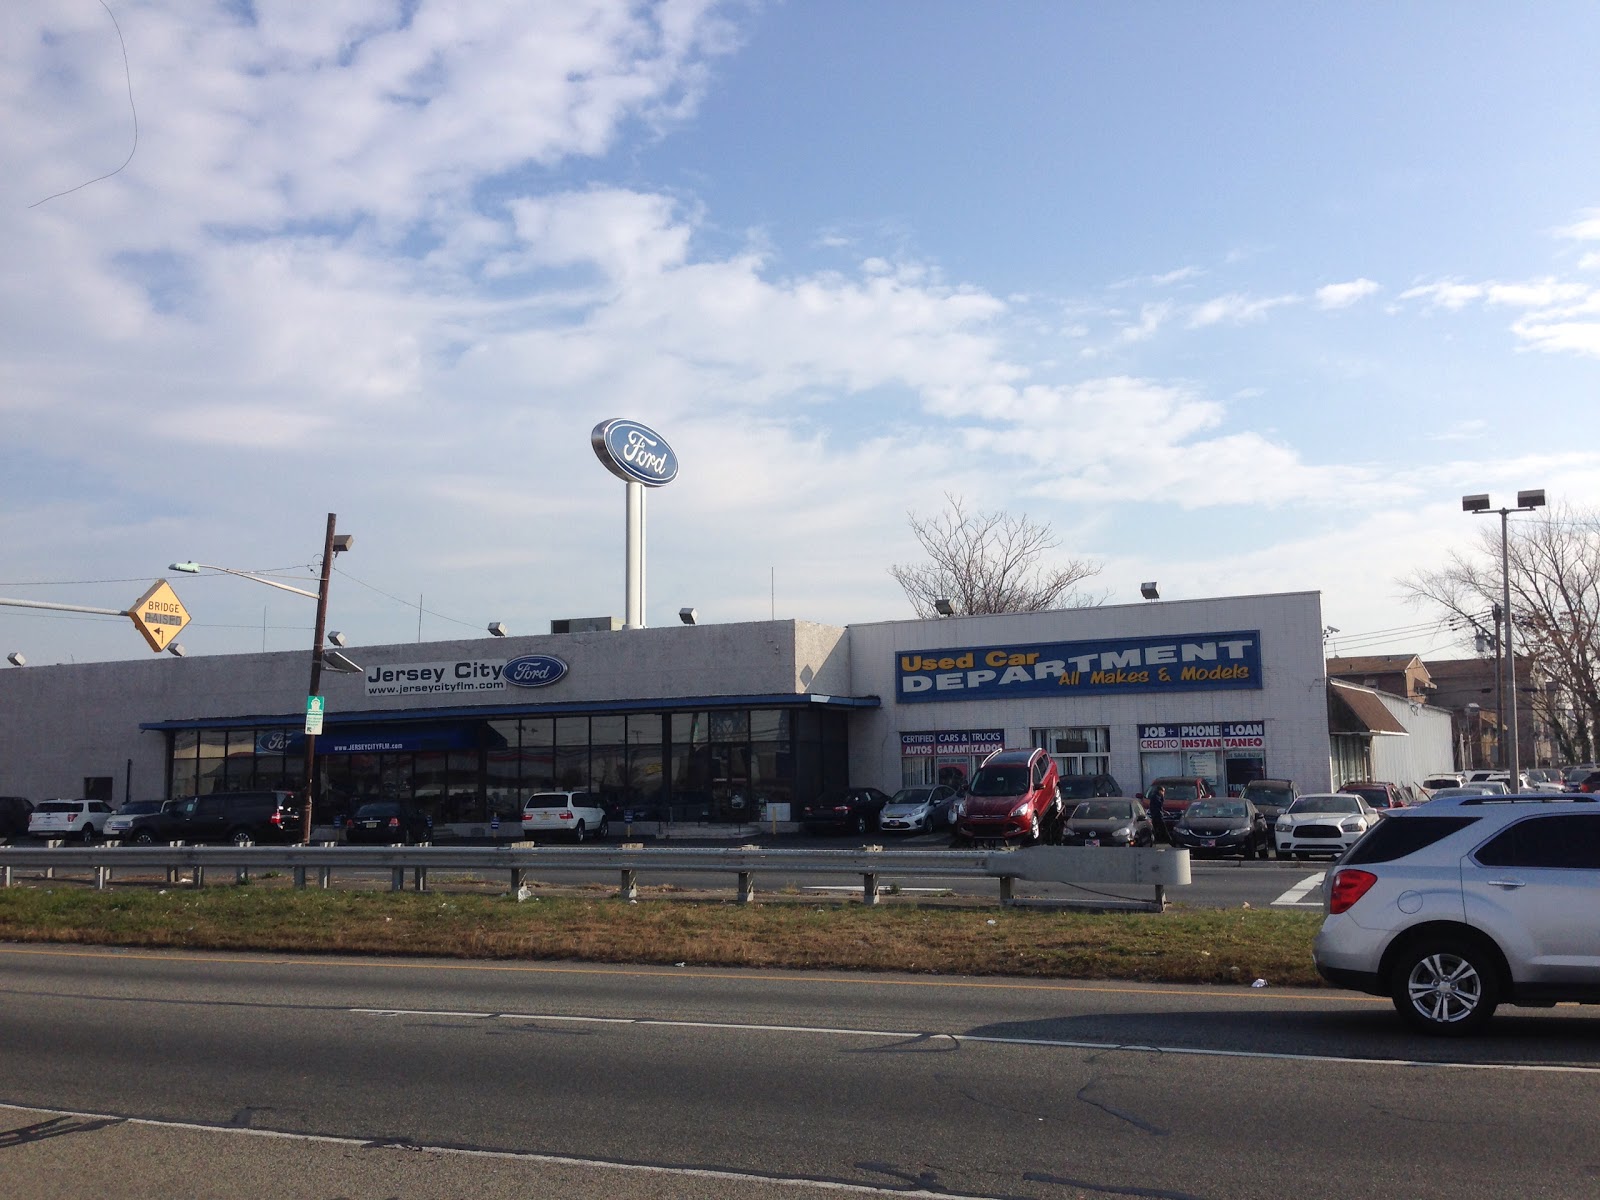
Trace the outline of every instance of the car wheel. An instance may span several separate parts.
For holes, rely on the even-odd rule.
[[[131,844],[140,845],[150,845],[154,843],[154,839],[152,834],[147,830],[141,829],[134,832],[126,841]]]
[[[609,831],[609,819],[603,818],[596,832],[596,839],[603,840],[607,838]]]
[[[1428,1033],[1456,1036],[1479,1032],[1490,1019],[1499,1003],[1499,981],[1492,955],[1470,940],[1446,937],[1417,942],[1397,959],[1391,977],[1393,1005],[1412,1028]]]
[[[229,840],[233,845],[241,847],[251,845],[253,840],[248,830],[238,829],[231,833]]]
[[[1041,833],[1041,826],[1039,817],[1036,813],[1031,820],[1027,839],[1029,844],[1036,844],[1040,841]]]
[[[573,835],[575,843],[583,843],[586,839],[586,831],[584,823],[580,820],[577,824]]]
[[[80,833],[83,841],[86,845],[94,843],[95,838],[95,831],[92,825],[85,825]]]
[[[854,832],[859,835],[864,835],[867,831],[867,822],[865,817],[861,815],[857,815],[854,819],[853,828]]]
[[[1257,849],[1257,858],[1263,861],[1267,860],[1269,856],[1269,851],[1267,843],[1264,840]]]

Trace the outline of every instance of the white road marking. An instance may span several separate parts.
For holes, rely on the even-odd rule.
[[[584,1167],[681,1178],[707,1179],[797,1186],[859,1195],[909,1197],[919,1200],[949,1200],[950,1193],[864,1185],[792,1175],[762,1174],[732,1170],[674,1167],[621,1162],[542,1153],[464,1149],[407,1141],[400,1149],[427,1152],[443,1156],[514,1161],[565,1166]],[[113,1121],[132,1126],[261,1138],[357,1148],[375,1148],[373,1139],[282,1132],[170,1120],[127,1117],[115,1114],[0,1103],[0,1110],[86,1120]],[[967,1196],[963,1200],[997,1200],[978,1196]]]
[[[1319,896],[1315,901],[1307,901],[1303,898],[1315,889],[1320,888],[1325,878],[1325,872],[1318,872],[1308,876],[1271,903],[1275,906],[1297,906],[1322,908],[1322,900]]]
[[[595,1017],[558,1014],[510,1013],[473,1013],[466,1016],[522,1021],[626,1025],[739,1032],[762,1032],[906,1040],[938,1038],[960,1043],[1020,1046],[1207,1057],[1433,1069],[1600,1075],[1600,1066],[1544,1064],[1449,1062],[1238,1050],[1102,1041],[1003,1037],[914,1030],[883,1030],[641,1018]],[[462,1015],[431,1010],[350,1009],[350,1013],[359,1015],[436,1017]]]

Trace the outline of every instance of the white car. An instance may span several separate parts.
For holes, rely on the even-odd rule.
[[[1340,856],[1382,818],[1382,813],[1354,793],[1303,794],[1278,816],[1274,829],[1274,839],[1277,857],[1304,859],[1314,854]]]
[[[584,791],[546,791],[531,794],[524,803],[522,815],[522,830],[524,838],[534,837],[540,834],[561,836],[582,843],[589,837],[605,838],[609,831],[608,819],[597,794]]]
[[[958,797],[951,787],[941,785],[903,788],[896,792],[879,812],[879,830],[917,832],[952,826],[958,811]]]
[[[30,835],[50,839],[76,838],[90,843],[105,830],[106,820],[115,812],[110,805],[97,800],[75,799],[50,799],[39,803],[30,815],[28,829]]]

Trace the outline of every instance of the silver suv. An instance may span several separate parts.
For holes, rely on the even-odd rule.
[[[1325,920],[1313,944],[1317,971],[1334,985],[1391,997],[1399,1013],[1415,1030],[1455,1036],[1481,1030],[1501,1002],[1546,1008],[1558,1002],[1600,1003],[1600,802],[1573,794],[1470,795],[1392,811],[1350,849],[1324,883]]]

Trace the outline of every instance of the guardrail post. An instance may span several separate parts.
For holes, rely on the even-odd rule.
[[[630,869],[622,869],[621,875],[620,898],[631,901],[637,899],[638,891],[635,871]]]
[[[166,882],[170,885],[176,884],[179,880],[179,869],[175,866],[169,866],[166,870]],[[180,840],[168,842],[169,848],[181,847],[184,843]]]
[[[205,868],[201,864],[196,864],[193,869],[193,883],[196,888],[203,888]]]
[[[1000,878],[1000,899],[1002,904],[1009,904],[1013,902],[1015,877],[1003,874]]]
[[[754,901],[753,873],[748,871],[739,871],[738,876],[738,903],[747,904]]]
[[[107,886],[110,869],[102,864],[95,867],[96,879],[96,890],[105,890]]]
[[[3,884],[4,888],[10,888],[12,885],[12,869],[10,865],[6,865],[3,869]]]
[[[391,886],[391,891],[399,892],[404,890],[404,867],[396,867],[392,869]]]
[[[871,906],[878,904],[878,876],[874,873],[864,873],[862,877],[863,883],[863,904]]]
[[[249,882],[249,870],[247,865],[242,865],[236,868],[236,884],[242,885]],[[244,847],[252,846],[254,842],[245,842]]]
[[[52,866],[46,866],[43,877],[47,880],[53,880],[55,877],[55,868]],[[47,848],[59,848],[62,844],[61,840],[57,839],[47,839],[46,844]]]
[[[428,868],[424,867],[415,867],[413,874],[413,879],[414,889],[419,892],[424,892],[428,890]]]
[[[513,893],[517,892],[523,884],[524,880],[524,871],[520,868],[513,868],[510,872],[510,886]]]
[[[331,883],[332,869],[328,867],[320,867],[318,870],[318,886],[323,890],[327,890],[331,888]],[[324,847],[332,847],[338,843],[331,841],[325,841],[318,844]]]
[[[293,885],[297,890],[301,890],[305,889],[307,881],[306,868],[303,866],[297,866],[293,868]]]

